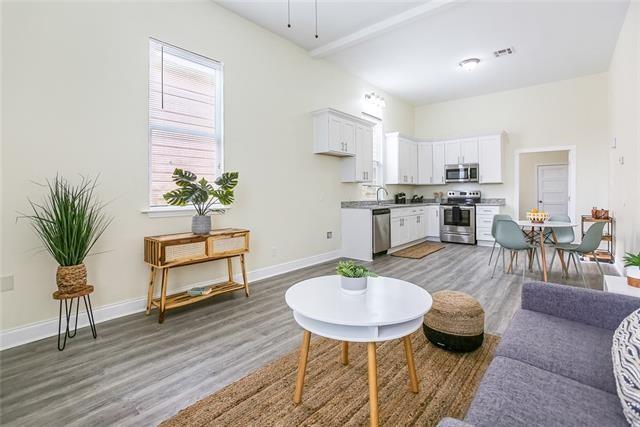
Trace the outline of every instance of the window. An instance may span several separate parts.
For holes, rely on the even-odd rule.
[[[175,186],[171,178],[175,168],[190,170],[200,177],[213,181],[223,172],[222,123],[222,64],[218,62],[150,38],[149,47],[149,201],[151,207],[163,206],[167,205],[162,195]]]
[[[383,153],[384,135],[382,123],[379,120],[373,129],[373,168],[372,166],[373,180],[369,183],[363,184],[361,188],[362,192],[362,196],[366,199],[376,199],[377,188],[384,185],[384,176]]]

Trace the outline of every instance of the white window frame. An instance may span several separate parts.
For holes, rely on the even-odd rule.
[[[215,136],[219,143],[219,152],[216,176],[218,176],[224,172],[225,156],[224,131],[224,62],[212,59],[208,57],[149,36],[149,43],[153,42],[162,44],[194,56],[202,58],[213,63],[216,73],[216,89]],[[150,123],[149,104],[151,96],[150,90],[150,86],[148,83],[147,112],[148,144],[148,165],[147,208],[141,211],[152,217],[185,216],[192,216],[196,209],[191,205],[187,206],[156,205],[152,205],[151,200],[152,172],[152,145],[151,134],[153,129]],[[150,70],[151,64],[151,58],[147,49],[147,70]],[[228,211],[229,207],[216,204],[211,208],[223,208]]]
[[[364,183],[361,187],[361,194],[364,199],[375,199],[378,187],[384,187],[384,143],[385,141],[383,121],[377,117],[371,116],[375,118],[376,124],[373,129],[374,133],[374,139],[373,150],[379,153],[373,157],[379,159],[372,161],[372,167],[376,166],[375,172],[376,170],[375,180],[370,183]],[[379,136],[375,136],[376,128],[379,128],[378,132]]]

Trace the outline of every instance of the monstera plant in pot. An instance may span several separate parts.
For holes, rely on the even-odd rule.
[[[30,221],[31,225],[42,242],[45,248],[59,264],[56,275],[56,282],[60,291],[64,293],[71,293],[79,291],[87,286],[87,271],[84,261],[97,241],[107,228],[113,219],[103,213],[104,204],[98,201],[95,196],[96,181],[89,178],[83,178],[79,184],[73,185],[63,178],[57,176],[53,181],[47,181],[46,186],[48,193],[39,204],[30,200],[31,213],[22,216]]]
[[[186,170],[179,169],[175,169],[172,178],[178,188],[168,192],[163,195],[168,204],[176,206],[185,206],[192,204],[197,213],[192,220],[192,232],[195,234],[208,234],[211,230],[211,220],[210,213],[224,213],[226,210],[215,207],[218,204],[225,206],[231,204],[234,200],[234,189],[238,182],[239,173],[235,172],[224,173],[219,177],[215,181],[216,188],[204,178],[199,179],[194,173]]]

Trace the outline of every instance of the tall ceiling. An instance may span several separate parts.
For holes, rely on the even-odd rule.
[[[287,27],[287,1],[265,1],[223,0],[216,3],[290,40],[308,51],[311,56],[328,59],[374,85],[415,105],[419,105],[478,95],[606,71],[628,6],[628,0],[570,1],[473,0],[389,1],[334,1],[318,0],[318,38],[314,38],[315,24],[315,2],[291,0],[291,28]],[[458,67],[459,61],[472,57],[482,61],[472,73]],[[513,47],[515,54],[496,58],[492,52],[509,47]]]

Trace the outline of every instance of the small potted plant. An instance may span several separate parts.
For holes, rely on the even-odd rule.
[[[196,234],[207,235],[211,230],[211,220],[210,213],[224,213],[225,209],[215,208],[216,203],[225,206],[231,204],[234,200],[234,189],[238,182],[239,173],[235,172],[224,173],[219,177],[215,181],[216,188],[204,178],[198,179],[196,175],[192,172],[176,168],[172,176],[173,180],[179,187],[162,195],[169,205],[180,206],[185,206],[191,203],[196,211],[196,215],[192,219],[192,232]]]
[[[336,271],[338,275],[341,276],[341,280],[340,289],[344,292],[348,294],[356,295],[365,293],[367,289],[367,277],[376,277],[376,274],[372,273],[368,269],[361,265],[357,265],[351,261],[339,261]]]
[[[63,178],[56,176],[53,182],[47,181],[48,193],[40,204],[29,200],[32,212],[21,217],[27,218],[46,249],[59,264],[56,275],[56,282],[59,290],[64,293],[70,293],[81,291],[87,284],[87,270],[83,262],[97,241],[107,228],[112,219],[103,213],[104,204],[100,203],[94,196],[96,181],[84,177],[79,185],[73,185]]]
[[[628,285],[635,287],[640,287],[640,253],[636,254],[626,253],[623,259],[625,267],[625,271],[627,276],[627,281]]]

